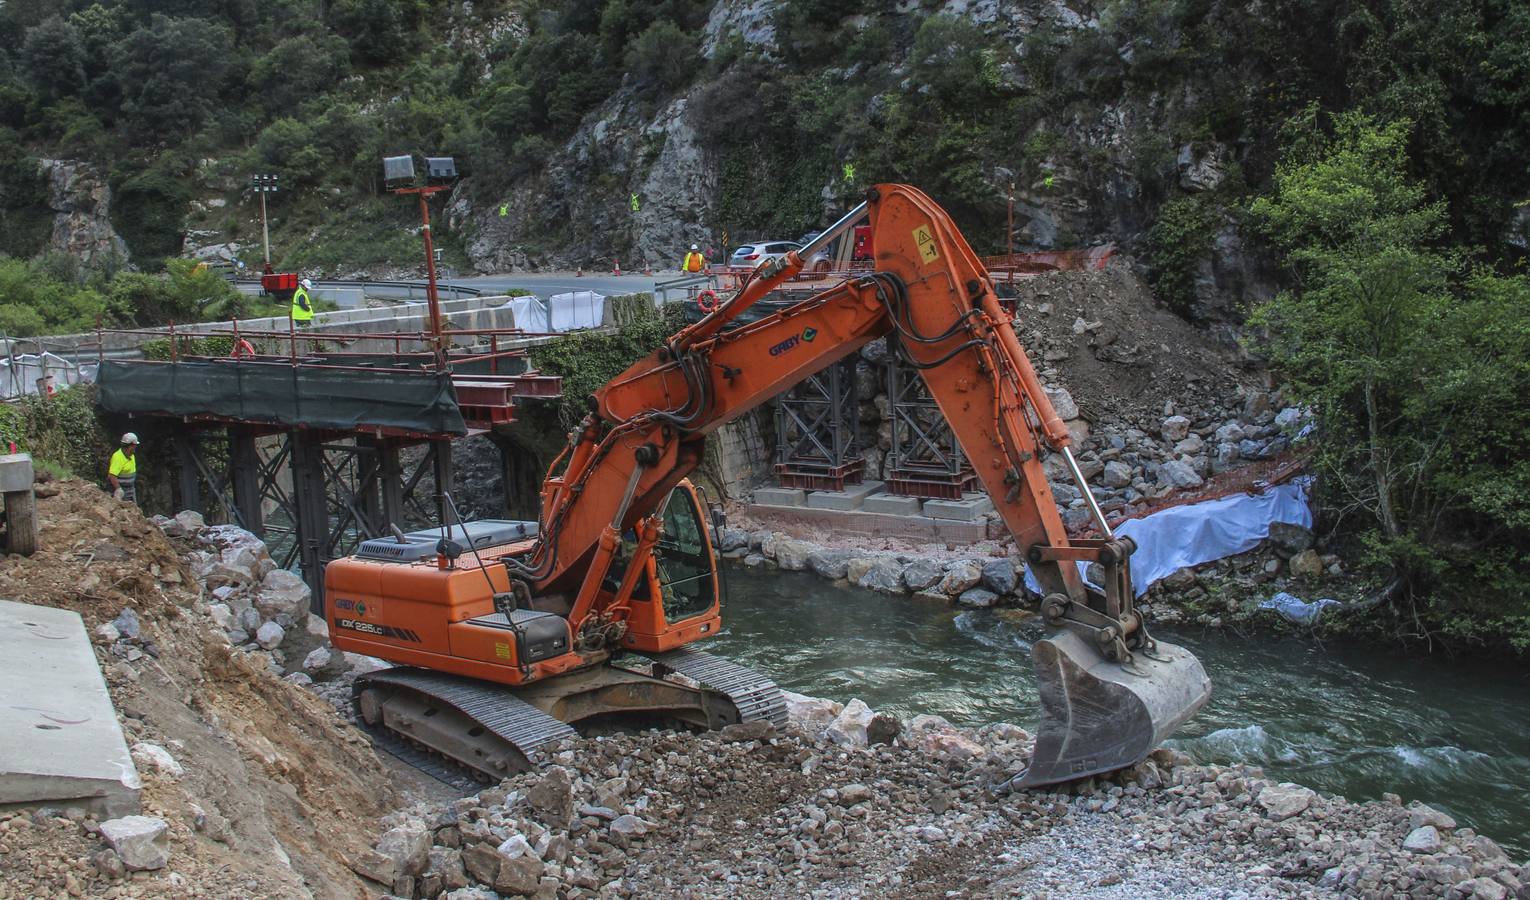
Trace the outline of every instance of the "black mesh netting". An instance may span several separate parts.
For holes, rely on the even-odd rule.
[[[174,363],[102,362],[98,374],[100,404],[110,412],[183,416],[207,415],[230,419],[316,428],[388,427],[423,433],[464,434],[467,430],[447,375],[430,372],[361,371],[254,361],[191,359]]]

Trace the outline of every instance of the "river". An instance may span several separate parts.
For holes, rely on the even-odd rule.
[[[1157,630],[1154,634],[1195,651],[1215,685],[1211,701],[1172,743],[1207,764],[1240,762],[1262,766],[1269,775],[1359,800],[1378,799],[1387,791],[1434,805],[1503,844],[1517,861],[1530,856],[1530,807],[1524,796],[1530,781],[1530,676],[1512,663],[1489,665],[1388,653],[1361,647],[1266,636],[1241,637],[1212,630]],[[1003,721],[1033,728],[1037,714],[1035,682],[1027,648],[1040,631],[1012,612],[966,611],[834,585],[810,574],[765,572],[728,566],[725,630],[705,648],[769,673],[787,690],[844,701],[854,697],[901,716],[932,712],[964,726]]]

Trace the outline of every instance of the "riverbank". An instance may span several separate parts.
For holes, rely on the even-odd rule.
[[[1264,777],[1256,767],[1196,765],[1184,754],[1162,749],[1133,769],[1044,792],[1013,793],[1005,784],[1029,758],[1031,736],[1009,724],[962,730],[930,715],[901,722],[860,705],[793,697],[791,723],[782,734],[761,723],[700,735],[648,732],[565,742],[541,772],[523,774],[450,804],[422,804],[386,818],[375,848],[360,864],[402,896],[495,897],[905,897],[920,896],[1179,897],[1392,896],[1497,898],[1523,896],[1526,868],[1511,862],[1498,845],[1427,806],[1396,801],[1356,803]]]

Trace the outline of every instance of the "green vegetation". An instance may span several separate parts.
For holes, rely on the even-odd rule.
[[[17,337],[86,332],[103,327],[134,327],[224,319],[235,315],[246,316],[256,308],[251,299],[238,294],[220,274],[190,260],[171,260],[162,274],[120,272],[110,276],[83,271],[72,257],[55,255],[31,262],[0,256],[0,334]]]
[[[1286,155],[1276,172],[1274,192],[1251,207],[1275,245],[1285,253],[1292,287],[1256,311],[1254,322],[1268,330],[1263,348],[1290,380],[1296,398],[1316,409],[1321,427],[1315,439],[1323,507],[1335,533],[1346,535],[1388,586],[1378,597],[1405,635],[1530,650],[1530,461],[1523,449],[1530,426],[1530,278],[1507,276],[1464,262],[1465,252],[1449,243],[1447,205],[1430,199],[1425,184],[1408,174],[1410,122],[1381,123],[1360,113],[1342,114],[1328,126],[1314,110],[1294,122]]]
[[[39,466],[59,476],[78,475],[88,480],[100,481],[105,462],[116,445],[98,420],[94,386],[82,385],[64,389],[51,396],[30,395],[13,402],[0,404],[0,447],[14,441],[21,451],[31,453]]]
[[[563,376],[562,396],[557,408],[560,425],[572,429],[589,410],[589,403],[595,391],[639,359],[659,348],[665,339],[684,327],[682,304],[668,304],[661,310],[655,310],[650,294],[637,294],[627,298],[617,298],[619,329],[613,333],[575,333],[533,348],[531,360],[533,367],[546,374]]]

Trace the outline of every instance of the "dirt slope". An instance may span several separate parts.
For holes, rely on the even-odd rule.
[[[168,896],[357,897],[366,891],[346,865],[346,857],[367,843],[356,837],[400,800],[370,744],[321,698],[272,674],[259,659],[234,650],[206,613],[199,591],[171,542],[133,508],[78,480],[43,486],[38,511],[42,523],[41,550],[31,558],[12,556],[0,563],[0,597],[78,611],[91,631],[132,609],[142,628],[138,641],[97,641],[96,648],[130,745],[145,741],[165,747],[185,771],[179,778],[142,765],[144,814],[162,817],[170,824],[170,863],[164,869],[117,880],[99,872],[90,860],[103,846],[88,819],[22,814],[0,822],[0,896]]]

